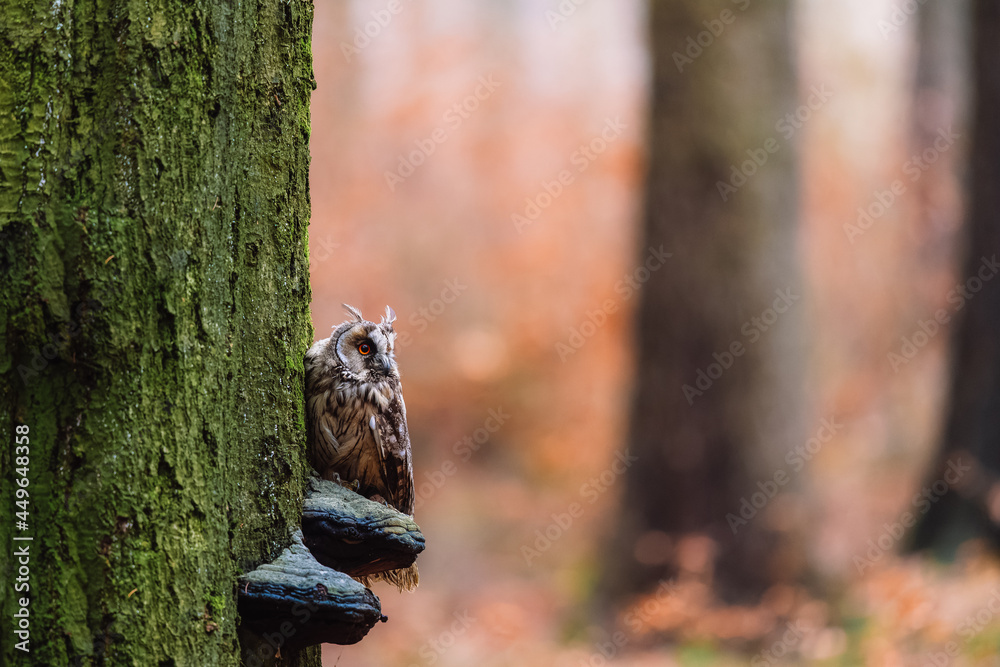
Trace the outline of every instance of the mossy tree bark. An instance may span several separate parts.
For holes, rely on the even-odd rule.
[[[238,665],[236,575],[276,556],[289,542],[290,527],[298,522],[307,466],[304,457],[303,355],[311,339],[307,250],[309,98],[313,85],[310,48],[312,4],[298,0],[252,0],[242,3],[169,0],[0,0],[0,273],[4,284],[0,298],[0,422],[3,426],[0,543],[4,625],[0,645],[4,664]],[[22,597],[30,598],[30,654],[16,649],[10,623]],[[23,468],[29,481],[26,529],[14,525],[15,490]],[[11,552],[30,547],[30,592],[13,591],[19,565]],[[29,428],[30,450],[25,460],[15,457],[15,427]],[[316,649],[294,659],[319,664]]]
[[[708,561],[719,593],[728,599],[754,597],[774,581],[796,577],[795,564],[767,509],[733,527],[727,515],[740,517],[741,499],[760,491],[757,482],[772,483],[775,472],[787,468],[782,456],[801,442],[801,345],[802,293],[795,265],[795,135],[802,124],[785,116],[796,111],[788,2],[749,3],[742,0],[653,0],[650,4],[650,37],[653,68],[644,244],[674,253],[643,287],[638,314],[637,377],[628,445],[639,462],[627,470],[623,506],[604,573],[603,601],[646,591],[690,565],[678,547],[685,538],[708,538],[713,546]],[[772,499],[770,510],[778,510],[782,501]]]

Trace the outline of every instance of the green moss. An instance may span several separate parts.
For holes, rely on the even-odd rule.
[[[228,597],[221,595],[207,595],[205,599],[206,608],[210,614],[220,616],[225,614],[228,602]]]

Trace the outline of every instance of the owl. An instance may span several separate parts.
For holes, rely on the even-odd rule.
[[[396,318],[390,306],[379,324],[365,320],[357,308],[343,304],[351,318],[335,328],[329,338],[314,343],[305,356],[307,425],[310,462],[323,478],[356,487],[357,492],[370,499],[387,504],[412,517],[414,510],[414,484],[409,436],[398,368],[394,356],[395,333],[392,326]],[[401,588],[412,588],[416,583],[416,569],[405,570],[391,572],[382,578],[397,584]]]

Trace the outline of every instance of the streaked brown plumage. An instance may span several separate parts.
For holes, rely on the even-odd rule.
[[[329,338],[315,342],[305,356],[307,419],[310,461],[322,477],[348,484],[358,481],[357,491],[366,497],[381,501],[411,516],[414,510],[414,487],[410,444],[398,368],[394,356],[395,333],[391,327],[396,315],[388,306],[380,324],[366,321],[358,309],[344,305],[352,318],[336,327]],[[409,570],[393,571],[382,577],[404,589],[416,586],[416,569],[414,565]]]

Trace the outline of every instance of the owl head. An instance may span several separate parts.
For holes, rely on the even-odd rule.
[[[351,318],[335,328],[329,340],[328,351],[335,353],[342,371],[358,380],[373,383],[379,383],[389,378],[399,378],[398,368],[394,356],[394,347],[396,336],[392,326],[396,316],[391,307],[386,306],[386,313],[379,324],[365,320],[359,310],[347,304],[343,304]]]

